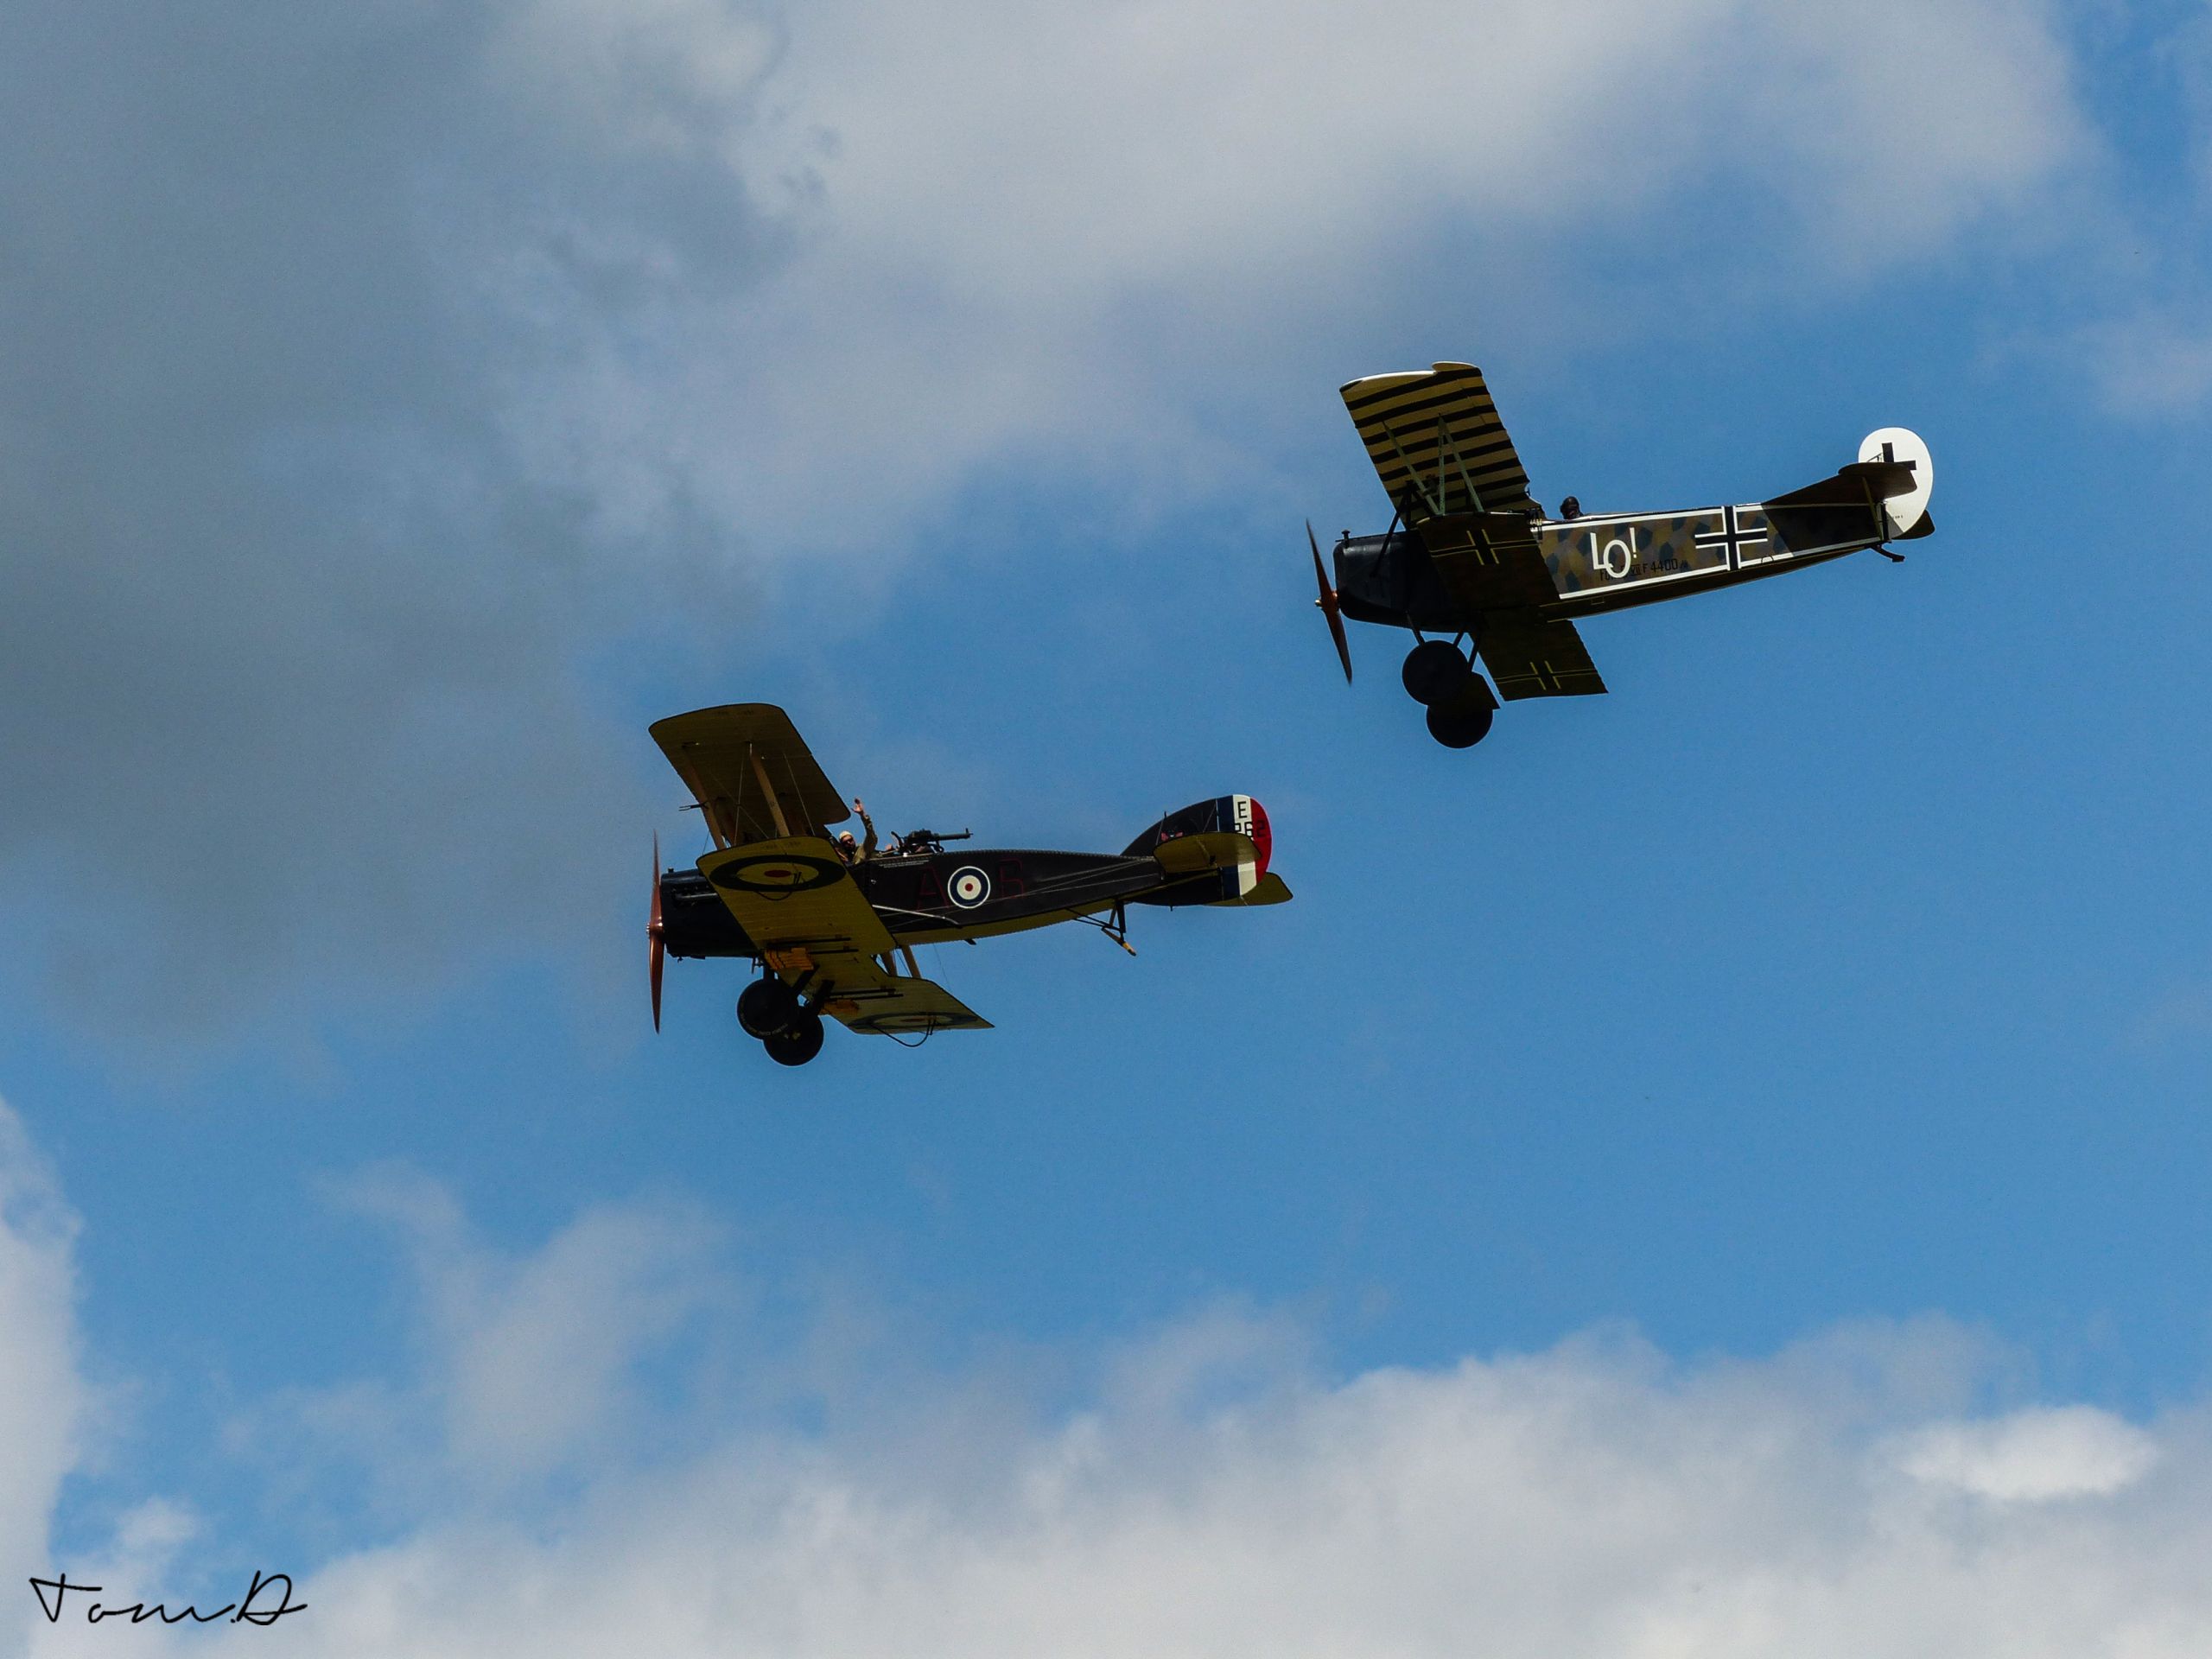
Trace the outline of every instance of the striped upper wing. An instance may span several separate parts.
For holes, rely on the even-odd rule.
[[[1431,371],[1370,377],[1344,385],[1341,394],[1392,502],[1403,505],[1414,523],[1428,517],[1484,512],[1538,512],[1525,471],[1494,407],[1481,371],[1470,364],[1437,363]]]

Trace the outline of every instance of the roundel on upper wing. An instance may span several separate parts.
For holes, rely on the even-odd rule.
[[[957,870],[947,881],[947,892],[954,904],[963,908],[972,909],[984,903],[990,897],[990,880],[980,868],[969,866]]]

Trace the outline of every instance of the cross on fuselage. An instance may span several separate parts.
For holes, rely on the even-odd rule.
[[[1769,534],[1764,528],[1747,529],[1742,520],[1742,509],[1733,505],[1721,509],[1724,528],[1719,531],[1696,532],[1694,538],[1698,548],[1710,550],[1725,550],[1729,567],[1733,569],[1741,564],[1743,550],[1747,547],[1764,546],[1769,541]]]

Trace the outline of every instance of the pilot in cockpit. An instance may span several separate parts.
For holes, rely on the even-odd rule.
[[[855,865],[874,855],[878,849],[877,831],[860,798],[855,798],[852,804],[865,830],[865,841],[858,843],[850,830],[840,833],[836,844],[841,856],[848,865]]]

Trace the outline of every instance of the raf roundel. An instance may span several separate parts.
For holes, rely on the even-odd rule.
[[[972,909],[984,903],[990,896],[990,881],[982,869],[970,866],[957,870],[947,883],[947,891],[954,904],[964,909]]]

